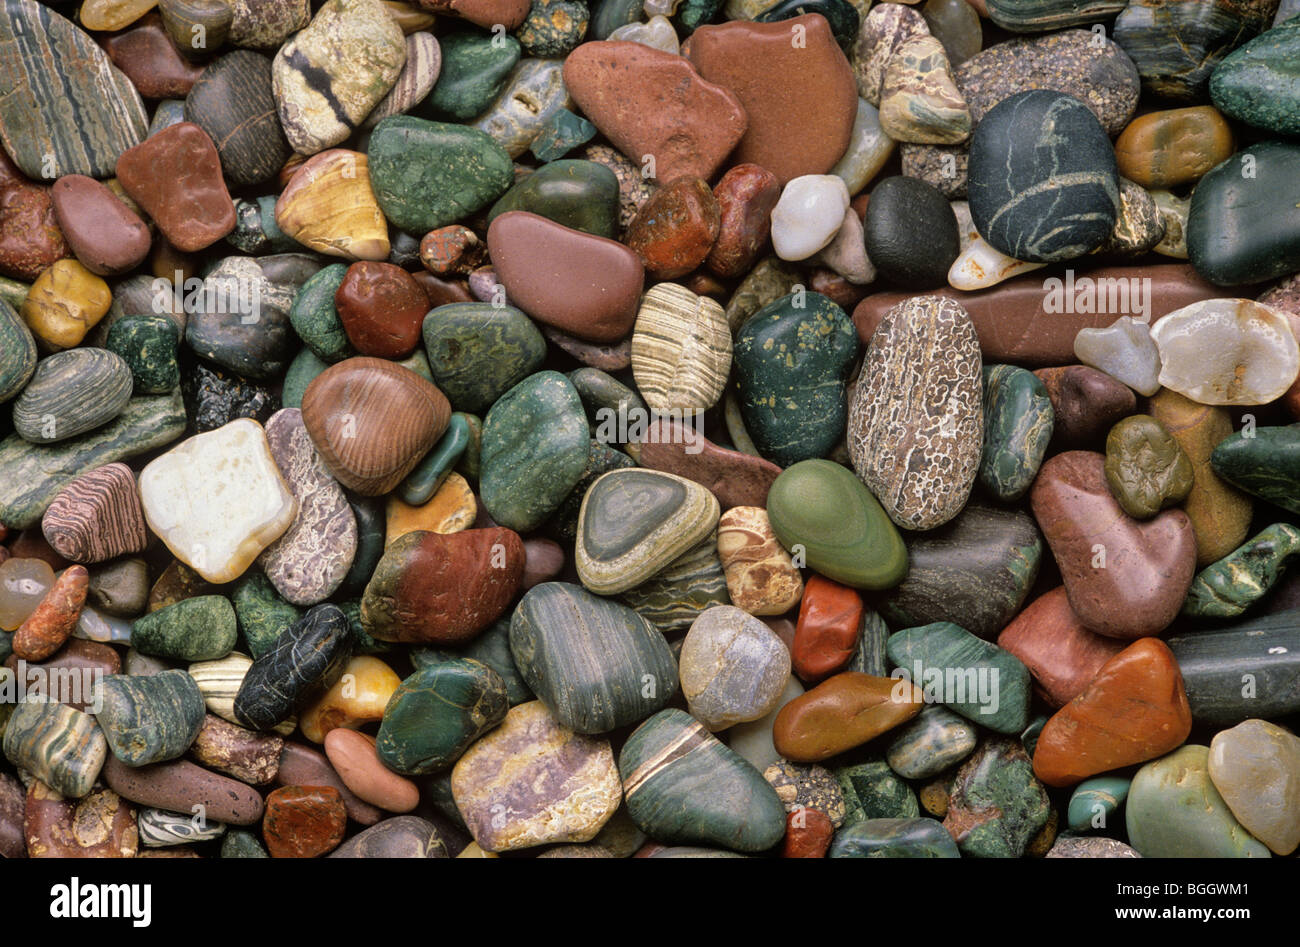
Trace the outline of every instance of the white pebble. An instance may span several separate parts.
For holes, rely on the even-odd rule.
[[[787,261],[805,260],[829,244],[839,231],[851,198],[843,179],[833,175],[806,175],[794,179],[787,183],[771,215],[771,235],[776,254]]]

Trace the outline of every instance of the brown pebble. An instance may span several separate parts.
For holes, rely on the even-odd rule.
[[[404,813],[412,811],[420,802],[419,789],[414,782],[388,769],[377,755],[374,737],[347,728],[336,728],[327,734],[324,741],[326,755],[347,787],[361,799],[389,812]]]
[[[626,244],[637,254],[648,273],[656,279],[669,280],[686,275],[705,261],[719,233],[721,221],[718,202],[704,180],[696,178],[681,177],[661,187],[647,200],[629,226],[625,238]]]
[[[770,215],[780,197],[781,187],[775,175],[759,165],[744,162],[729,169],[714,188],[713,192],[719,208],[720,223],[718,236],[707,258],[708,267],[721,277],[736,278],[743,276],[751,269],[768,242],[770,231]]]
[[[102,276],[120,274],[135,268],[147,257],[152,242],[148,227],[134,212],[107,187],[94,179],[81,175],[66,175],[55,182],[52,189],[52,200],[56,219],[76,257],[90,271]]]
[[[195,761],[209,768],[254,786],[267,784],[273,781],[279,769],[285,739],[275,734],[251,731],[209,713],[205,715],[204,722],[189,751]]]

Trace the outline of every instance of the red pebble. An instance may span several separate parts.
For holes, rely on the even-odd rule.
[[[263,835],[269,854],[274,858],[312,858],[328,853],[342,843],[347,821],[347,815],[342,796],[336,788],[325,786],[286,786],[274,791],[266,798],[263,822]]]
[[[53,583],[42,600],[14,634],[12,645],[14,656],[29,661],[40,661],[55,653],[71,635],[86,600],[88,585],[88,572],[84,566],[74,565],[65,570]]]
[[[770,233],[770,215],[780,196],[781,188],[775,175],[758,165],[746,162],[732,167],[712,189],[720,210],[720,231],[716,242],[707,257],[708,267],[720,276],[731,278],[740,277],[750,270],[766,244]]]
[[[787,829],[781,852],[782,858],[824,858],[832,840],[834,828],[830,818],[820,810],[808,808],[799,808],[787,814]]]
[[[486,259],[486,246],[471,229],[459,224],[455,224],[432,231],[425,235],[420,244],[420,258],[423,265],[430,273],[440,276],[450,276],[467,275]]]
[[[349,267],[335,294],[335,304],[348,339],[361,355],[400,360],[409,356],[419,344],[423,318],[429,310],[428,296],[411,275],[396,265],[382,262],[359,261]]]
[[[800,608],[791,656],[795,671],[805,682],[818,682],[845,667],[851,659],[858,640],[864,609],[862,598],[855,589],[844,586],[818,575],[812,575],[807,581]]]

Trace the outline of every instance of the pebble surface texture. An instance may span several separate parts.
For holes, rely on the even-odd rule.
[[[951,519],[964,507],[979,468],[983,435],[981,358],[975,330],[962,305],[944,297],[918,296],[892,309],[874,333],[865,355],[863,378],[855,390],[848,418],[849,449],[855,470],[897,526],[909,529],[930,529]]]

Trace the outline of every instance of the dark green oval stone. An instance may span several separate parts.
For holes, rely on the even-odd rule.
[[[526,211],[548,218],[570,228],[616,240],[618,233],[619,185],[616,175],[607,167],[592,161],[567,159],[550,162],[520,180],[493,205],[488,215],[489,223],[501,214],[513,211]]]
[[[421,668],[402,682],[389,700],[377,737],[376,750],[383,763],[395,772],[411,775],[432,773],[452,765],[474,741],[503,721],[509,708],[504,680],[492,668],[475,660],[458,658]]]

